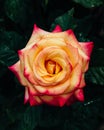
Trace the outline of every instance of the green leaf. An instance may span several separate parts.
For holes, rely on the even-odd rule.
[[[4,6],[6,14],[13,22],[17,23],[21,26],[26,28],[27,26],[27,28],[32,24],[33,24],[34,21],[32,20],[34,17],[34,9],[33,2],[32,2],[28,0],[5,0],[5,4]]]
[[[53,30],[56,25],[60,25],[64,31],[65,30],[66,30],[70,28],[73,29],[75,29],[77,25],[76,24],[75,20],[73,16],[74,12],[74,9],[72,9],[70,10],[61,16],[57,17],[51,26],[51,30]]]
[[[26,42],[26,38],[22,35],[19,34],[19,33],[12,31],[0,30],[0,37],[1,35],[0,40],[0,44],[5,44],[6,45],[11,49],[15,51],[16,51],[24,47]]]
[[[75,28],[75,32],[78,39],[78,40],[83,42],[88,40],[88,35],[92,28],[93,22],[94,24],[94,20],[91,15],[87,16],[86,16],[80,19],[75,19],[77,24],[77,27]]]
[[[52,106],[54,107],[46,105],[45,105],[44,104],[41,114],[40,118],[41,117],[39,120],[39,125],[44,128],[48,128],[55,127],[59,125],[60,125],[62,129],[63,125],[63,124],[65,120],[69,119],[70,115],[69,117],[70,113],[70,108],[66,107],[61,107],[63,108],[57,107]]]
[[[77,130],[83,130],[84,127],[84,130],[95,130],[98,125],[99,121],[98,116],[99,118],[99,112],[102,112],[103,110],[103,104],[102,106],[101,101],[97,102],[93,102],[92,104],[88,105],[84,105],[84,103],[76,103],[72,105],[72,112],[71,119],[69,121],[68,123],[67,121],[66,128],[65,130],[69,129],[74,130],[72,129]]]
[[[56,27],[54,26],[59,25],[61,26],[63,30],[72,29],[73,29],[77,38],[81,43],[81,41],[83,42],[90,41],[88,38],[89,32],[91,31],[93,23],[94,23],[94,19],[93,19],[92,15],[86,16],[80,19],[78,19],[73,16],[74,12],[74,9],[72,9],[70,10],[64,14],[56,18],[52,25],[51,26],[51,31]]]
[[[24,37],[17,33],[13,31],[10,31],[0,30],[0,37],[1,35],[0,40],[0,67],[2,71],[1,73],[4,74],[2,73],[6,71],[5,66],[9,66],[15,63],[18,59],[17,50],[21,49],[25,46],[26,40]]]
[[[87,73],[86,74],[86,81],[91,83],[100,85],[104,85],[104,66],[100,67],[90,67]]]
[[[88,72],[86,74],[86,81],[90,82],[91,83],[100,85],[104,85],[104,59],[103,61],[104,55],[104,48],[96,48],[96,44],[95,47],[91,56],[90,66]]]
[[[103,0],[72,0],[77,3],[78,3],[87,8],[89,8],[99,6],[103,4]]]
[[[21,126],[20,124],[19,129],[24,130],[31,130],[35,129],[36,125],[37,126],[39,118],[41,112],[41,108],[37,106],[33,107],[28,107],[24,114],[22,119],[21,120]]]
[[[7,45],[1,44],[0,47],[0,63],[6,65],[4,66],[9,66],[15,63],[18,59],[18,57],[15,51],[11,50]]]
[[[30,0],[5,0],[4,6],[5,12],[7,16],[12,22],[16,23],[19,28],[21,28],[21,32],[22,30],[24,34],[25,33],[31,31],[32,28],[34,23],[40,24],[43,25],[43,21],[42,16],[43,18],[42,14],[43,16],[42,1],[44,0],[42,0],[40,4],[40,0],[34,0],[36,1]]]

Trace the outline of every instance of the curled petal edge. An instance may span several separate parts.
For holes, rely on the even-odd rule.
[[[79,42],[79,43],[81,46],[83,50],[86,54],[89,58],[90,57],[92,50],[94,46],[93,42]]]

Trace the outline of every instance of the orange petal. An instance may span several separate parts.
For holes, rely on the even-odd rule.
[[[61,48],[63,48],[63,51],[64,49],[67,54],[70,60],[70,62],[72,66],[72,67],[76,67],[74,66],[80,61],[80,57],[79,54],[78,49],[69,44],[66,46]]]
[[[80,48],[80,46],[77,39],[74,34],[73,30],[69,29],[70,30],[64,31],[67,33],[66,42],[71,45],[77,48]]]
[[[82,69],[80,65],[79,64],[77,65],[76,66],[73,70],[69,81],[70,81],[70,86],[66,89],[65,93],[69,92],[73,92],[72,91],[77,89],[78,88],[79,88],[82,76]]]

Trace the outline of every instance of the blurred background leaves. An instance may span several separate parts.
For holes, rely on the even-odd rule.
[[[103,130],[104,122],[104,59],[103,61],[104,55],[104,0],[65,0],[67,1],[61,0],[28,0],[1,0],[0,3],[0,130],[51,130],[55,129],[66,130]],[[9,66],[16,62],[18,59],[17,51],[25,46],[32,33],[34,23],[36,23],[39,27],[51,32],[55,25],[59,24],[62,28],[64,30],[71,28],[73,29],[79,41],[94,41],[94,47],[91,58],[90,67],[85,77],[87,86],[84,89],[85,97],[85,101],[82,103],[78,102],[68,107],[62,107],[62,108],[43,105],[34,107],[30,107],[29,104],[23,105],[24,91],[24,87],[21,86],[15,76],[8,70],[8,66]]]
[[[77,3],[78,3],[87,8],[95,7],[99,6],[103,4],[103,0],[72,0],[75,1]]]

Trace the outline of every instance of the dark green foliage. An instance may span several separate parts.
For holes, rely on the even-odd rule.
[[[0,3],[0,130],[51,130],[55,129],[64,130],[100,130],[104,123],[104,59],[104,8],[104,4],[103,0],[57,0],[24,0],[1,0]],[[94,41],[94,48],[92,54],[90,63],[90,67],[85,76],[87,86],[84,88],[85,98],[85,102],[77,102],[70,106],[58,107],[43,105],[32,107],[31,108],[29,104],[23,105],[24,93],[24,87],[22,87],[13,73],[9,71],[8,66],[14,64],[18,59],[17,50],[24,48],[26,44],[29,39],[32,32],[34,22],[40,27],[48,31],[52,31],[57,23],[61,26],[63,30],[69,29],[69,28],[73,29],[79,41]]]
[[[100,85],[104,85],[104,66],[102,67],[90,67],[90,68],[87,73],[86,76],[86,80],[88,80],[88,81],[93,83],[96,84]]]
[[[35,11],[34,8],[34,4],[29,0],[5,0],[4,7],[6,15],[14,22],[20,25],[21,27],[26,28],[28,29],[31,24],[34,24],[34,22],[33,18],[35,14],[34,15]]]
[[[75,1],[77,3],[81,4],[83,6],[89,8],[99,6],[103,4],[103,0],[72,0]]]
[[[73,16],[74,12],[74,9],[71,9],[71,10],[64,14],[65,15],[59,16],[59,17],[55,19],[54,23],[52,25],[52,29],[54,29],[56,25],[60,24],[59,25],[63,28],[61,29],[65,30],[69,29],[69,27],[73,29],[75,29],[77,25],[76,22],[76,21]]]

